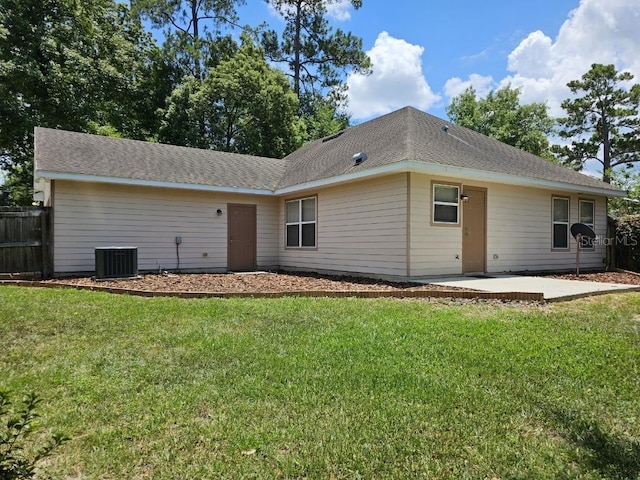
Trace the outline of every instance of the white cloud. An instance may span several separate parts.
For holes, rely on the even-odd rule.
[[[328,15],[336,20],[341,21],[347,21],[351,19],[351,0],[333,0],[335,1],[328,2],[326,6]]]
[[[554,40],[539,30],[530,34],[511,52],[508,58],[508,70],[513,73],[500,81],[500,87],[509,83],[514,87],[522,87],[522,101],[527,103],[547,101],[552,116],[560,116],[564,114],[560,106],[561,101],[570,96],[570,92],[566,86],[567,82],[581,77],[593,63],[615,64],[618,70],[628,70],[636,76],[635,80],[640,82],[640,30],[637,26],[640,22],[640,3],[636,0],[582,0],[577,8],[571,12]]]
[[[468,80],[464,81],[458,77],[452,77],[445,83],[444,92],[447,97],[452,98],[459,95],[464,92],[467,88],[472,87],[475,89],[477,96],[484,97],[488,94],[490,90],[494,89],[494,81],[492,76],[484,76],[477,74],[471,74]]]
[[[325,7],[327,11],[327,16],[337,21],[343,22],[351,20],[351,11],[352,7],[351,0],[325,0]],[[279,10],[272,5],[274,4],[268,3],[268,9],[270,14],[281,19],[283,18],[281,11],[288,12],[294,12],[294,6],[283,5],[282,10]]]
[[[636,82],[640,82],[640,18],[640,0],[581,0],[578,7],[570,13],[554,39],[541,31],[531,32],[508,56],[507,69],[511,74],[496,82],[489,81],[490,77],[471,74],[466,82],[455,76],[446,82],[443,92],[450,98],[472,85],[480,93],[492,88],[500,88],[509,84],[513,87],[522,89],[521,99],[522,103],[547,102],[550,115],[557,117],[565,114],[559,103],[571,95],[566,83],[578,79],[589,70],[592,63],[615,64],[618,71],[627,70],[634,74]]]
[[[368,76],[356,73],[349,74],[347,80],[348,90],[348,110],[355,119],[363,119],[387,113],[399,108],[409,105],[425,110],[441,98],[432,91],[423,74],[421,58],[424,52],[424,48],[393,37],[383,31],[378,36],[372,49],[367,52],[372,62],[372,74]]]

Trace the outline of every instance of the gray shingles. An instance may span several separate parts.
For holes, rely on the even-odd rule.
[[[176,183],[195,185],[244,188],[252,189],[273,190],[284,169],[283,160],[182,147],[156,143],[113,138],[67,131],[36,128],[36,170],[116,178],[120,179]]]
[[[287,165],[285,173],[278,185],[281,188],[391,164],[406,160],[531,178],[615,191],[619,190],[601,181],[558,165],[505,144],[468,129],[455,125],[411,107],[405,108],[351,128],[333,140],[312,142],[285,158]],[[355,152],[366,152],[369,158],[359,166],[354,166],[351,157]]]
[[[618,192],[619,190],[601,181],[555,164],[465,128],[450,124],[443,120],[410,107],[405,108],[350,128],[333,138],[311,142],[282,160],[197,149],[40,128],[36,132],[36,168],[41,171],[121,178],[130,180],[151,181],[197,185],[268,190],[293,186],[406,161],[410,161],[518,176]],[[366,152],[368,159],[356,166],[351,159],[356,152]]]

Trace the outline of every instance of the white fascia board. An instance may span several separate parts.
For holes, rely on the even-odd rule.
[[[264,195],[269,196],[274,194],[272,190],[237,187],[218,186],[168,182],[147,180],[131,179],[80,174],[63,173],[46,171],[36,171],[34,176],[52,180],[66,180],[83,182],[106,183],[122,185],[143,186],[201,191],[225,193],[236,193],[241,194]]]
[[[506,184],[575,192],[613,197],[625,197],[627,192],[621,191],[609,190],[605,188],[592,187],[526,177],[473,169],[411,161],[403,161],[397,163],[332,177],[283,188],[275,191],[275,195],[285,195],[304,191],[388,174],[410,172],[446,176]]]

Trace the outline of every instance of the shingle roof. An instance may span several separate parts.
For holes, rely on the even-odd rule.
[[[510,146],[466,128],[455,125],[411,107],[406,107],[399,110],[345,130],[339,135],[312,142],[286,157],[287,165],[286,170],[278,185],[282,188],[406,161],[412,161],[531,178],[619,192],[617,188],[606,183]],[[367,153],[367,160],[356,166],[352,160],[353,155],[359,152]]]
[[[410,107],[404,108],[348,129],[333,136],[307,144],[282,160],[122,139],[43,128],[36,128],[36,171],[96,177],[104,177],[134,181],[273,191],[347,175],[404,162],[459,168],[474,172],[484,172],[590,188],[620,196],[620,190],[604,182],[564,167]],[[351,157],[359,152],[367,153],[367,160],[356,166]]]
[[[36,169],[42,171],[122,179],[207,186],[213,186],[268,190],[273,190],[284,170],[283,160],[184,147],[148,142],[114,138],[88,134],[43,128],[36,128],[35,157]]]

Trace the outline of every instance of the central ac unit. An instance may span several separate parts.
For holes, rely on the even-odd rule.
[[[127,278],[136,277],[138,274],[138,268],[137,247],[95,247],[95,279]]]

